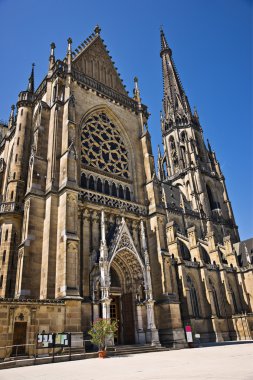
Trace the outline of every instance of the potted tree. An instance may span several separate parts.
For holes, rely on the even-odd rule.
[[[118,328],[117,323],[115,320],[107,319],[97,319],[93,324],[91,328],[88,333],[91,335],[91,339],[92,343],[98,346],[99,352],[98,350],[98,355],[101,359],[102,358],[106,357],[106,350],[107,344],[110,338],[110,337],[114,336]]]

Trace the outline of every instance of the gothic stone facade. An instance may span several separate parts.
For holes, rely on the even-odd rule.
[[[19,93],[16,112],[13,105],[8,125],[1,125],[0,162],[0,298],[0,346],[34,342],[36,333],[64,331],[75,332],[87,331],[93,321],[99,317],[119,319],[119,329],[116,344],[145,343],[185,346],[184,325],[190,324],[194,332],[200,334],[203,341],[250,338],[253,329],[251,312],[253,307],[252,264],[240,267],[233,245],[239,238],[223,175],[216,157],[209,144],[206,149],[197,112],[192,113],[173,61],[172,53],[161,30],[161,54],[164,84],[163,112],[161,118],[163,153],[159,150],[158,169],[156,173],[147,123],[148,116],[147,107],[141,103],[137,77],[135,81],[134,98],[129,97],[100,36],[100,28],[96,27],[93,34],[72,53],[72,39],[68,40],[67,56],[64,60],[55,60],[55,45],[51,44],[48,73],[35,92],[33,68],[27,90]]]

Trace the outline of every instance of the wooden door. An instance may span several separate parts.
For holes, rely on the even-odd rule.
[[[133,300],[132,293],[130,293],[122,295],[122,306],[123,322],[123,326],[124,344],[134,344],[135,342],[135,328],[134,324],[133,305]]]
[[[116,345],[121,343],[121,328],[120,307],[119,296],[113,296],[110,305],[110,316],[111,320],[116,321],[117,321],[118,327],[117,333],[116,334],[114,338],[114,342]]]
[[[13,345],[20,345],[17,347],[13,347],[13,355],[21,355],[25,354],[26,348],[26,339],[27,323],[25,322],[15,322],[14,327],[13,341]]]

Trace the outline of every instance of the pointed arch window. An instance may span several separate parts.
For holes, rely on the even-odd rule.
[[[205,248],[204,248],[200,245],[201,254],[203,262],[206,264],[211,264],[210,256],[209,255]]]
[[[124,193],[122,185],[119,185],[119,198],[124,199]]]
[[[87,188],[87,179],[85,174],[83,173],[82,172],[81,179],[81,187],[83,188]]]
[[[207,183],[206,187],[208,198],[211,210],[214,210],[216,207],[216,203],[214,199],[212,191]]]
[[[95,186],[94,180],[93,176],[90,176],[89,179],[89,188],[90,190],[94,190]]]
[[[110,195],[110,189],[109,182],[106,180],[104,184],[104,193],[108,195]]]
[[[102,188],[102,182],[100,178],[98,178],[97,181],[97,190],[98,192],[102,192],[103,191]]]
[[[192,315],[196,318],[200,318],[200,312],[197,294],[195,287],[191,278],[189,277],[191,276],[187,276],[187,284],[189,289],[191,306],[192,310]]]
[[[186,131],[183,131],[180,136],[182,142],[185,143],[186,141],[187,135]]]
[[[214,285],[213,284],[211,279],[209,279],[209,282],[210,284],[213,297],[213,299],[215,310],[215,314],[218,316],[216,317],[221,317],[221,314],[219,304],[217,293]]]
[[[129,201],[131,200],[131,196],[130,191],[128,187],[126,187],[126,200],[130,200]]]
[[[191,261],[191,255],[189,250],[187,246],[181,241],[180,242],[180,248],[181,254],[183,259],[187,261]]]
[[[117,188],[114,182],[112,184],[112,196],[118,197],[117,196]]]

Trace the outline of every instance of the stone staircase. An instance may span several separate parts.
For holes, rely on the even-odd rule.
[[[137,344],[133,345],[119,345],[114,347],[108,348],[107,347],[107,352],[108,356],[117,356],[128,355],[144,353],[159,352],[168,351],[169,349],[165,347],[160,347],[152,346],[149,344],[142,345]]]

